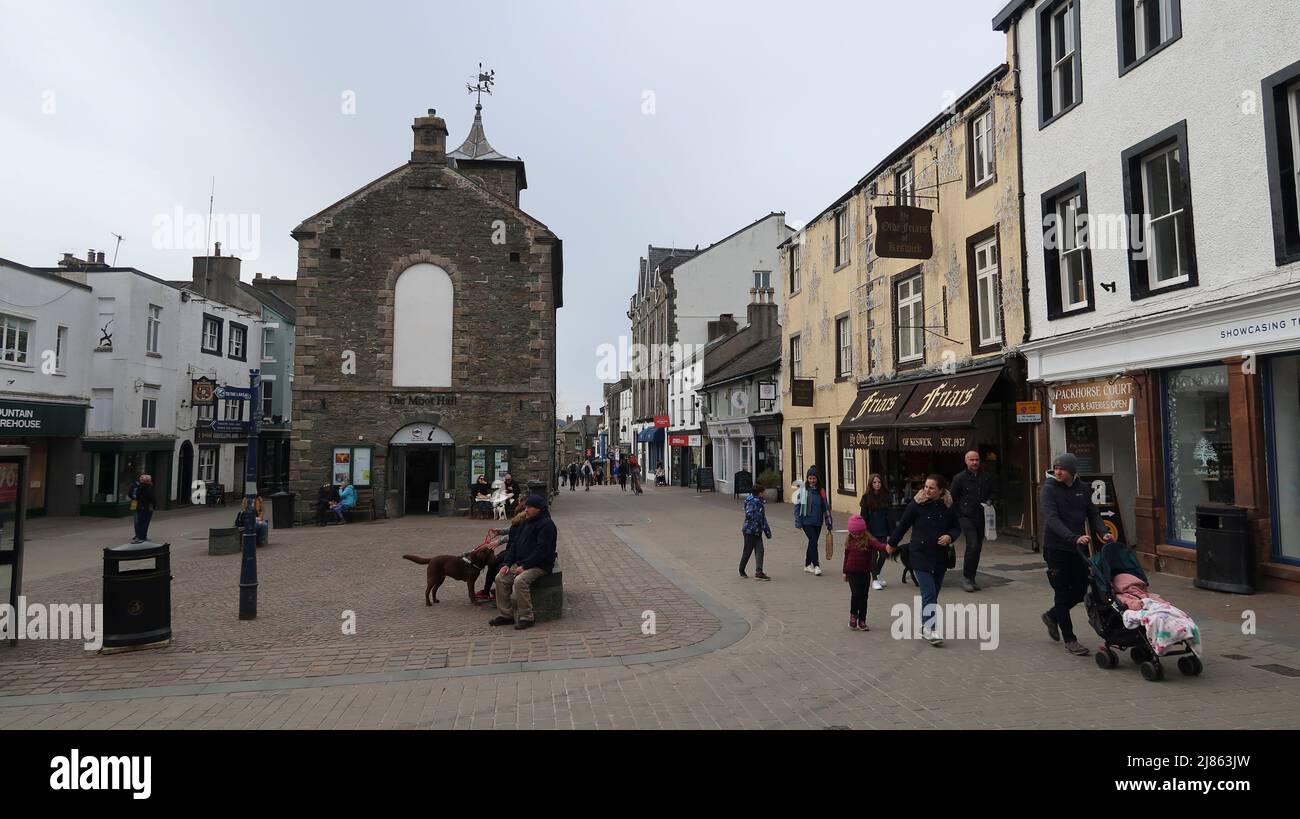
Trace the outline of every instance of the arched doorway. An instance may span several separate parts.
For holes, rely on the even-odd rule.
[[[433,514],[446,515],[454,513],[454,488],[451,483],[454,473],[454,441],[448,432],[434,424],[418,423],[403,427],[390,439],[388,463],[390,468],[388,497],[390,513],[396,516],[411,514]]]
[[[191,502],[193,474],[193,464],[194,456],[192,443],[187,440],[182,443],[179,458],[177,497],[177,505],[189,505]]]

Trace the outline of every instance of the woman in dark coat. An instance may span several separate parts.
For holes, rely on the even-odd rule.
[[[476,510],[490,514],[491,510],[491,504],[492,488],[484,475],[479,475],[475,483],[471,485],[471,496],[473,504]]]
[[[905,535],[911,530],[911,539],[907,546],[909,550],[909,563],[922,593],[922,637],[935,646],[942,645],[942,637],[933,629],[939,594],[945,573],[949,567],[950,546],[960,535],[960,528],[952,497],[945,487],[945,479],[938,475],[929,475],[923,488],[908,505],[901,519],[889,538],[890,554],[896,552]]]
[[[868,481],[868,488],[860,500],[860,516],[866,521],[869,535],[881,541],[887,541],[890,535],[889,512],[892,506],[891,497],[885,488],[882,476],[878,474],[872,474]],[[883,552],[873,552],[872,588],[878,590],[885,588],[887,584],[880,576],[886,557]]]

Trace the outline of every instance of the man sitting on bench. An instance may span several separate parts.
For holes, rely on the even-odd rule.
[[[531,585],[553,570],[556,559],[557,529],[549,513],[545,500],[537,495],[530,495],[525,504],[526,519],[520,526],[517,534],[512,531],[508,546],[500,561],[501,568],[496,579],[496,602],[500,614],[488,623],[493,626],[514,624],[517,631],[534,626],[534,616],[531,598]]]
[[[332,506],[332,511],[338,516],[338,523],[346,523],[346,514],[356,506],[357,497],[355,488],[349,483],[348,479],[342,478],[340,484],[339,497],[340,501]]]

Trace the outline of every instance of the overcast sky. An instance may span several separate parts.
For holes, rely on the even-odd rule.
[[[296,276],[296,245],[288,234],[301,220],[407,160],[412,146],[411,120],[433,106],[447,120],[452,148],[465,139],[475,102],[465,89],[481,62],[496,71],[497,90],[483,102],[486,131],[495,149],[526,160],[529,185],[522,206],[565,240],[565,307],[559,311],[558,388],[562,414],[599,409],[596,348],[629,332],[626,308],[646,245],[704,246],[771,211],[785,211],[796,228],[815,215],[959,94],[1005,59],[1007,41],[989,25],[1003,0],[841,0],[837,2],[669,1],[309,2],[135,0],[111,2],[0,1],[0,256],[29,265],[53,265],[63,252],[114,251],[113,232],[124,236],[117,262],[166,279],[186,279],[203,244],[186,243],[185,218],[205,219],[212,177],[216,179],[215,213],[243,216],[226,244],[245,258],[244,275]]]

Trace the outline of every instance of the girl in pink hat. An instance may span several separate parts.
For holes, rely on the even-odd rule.
[[[843,567],[844,579],[850,584],[851,593],[849,629],[857,631],[870,631],[865,619],[873,569],[873,552],[885,552],[888,546],[868,533],[866,521],[858,514],[848,519],[848,537],[846,542]]]

